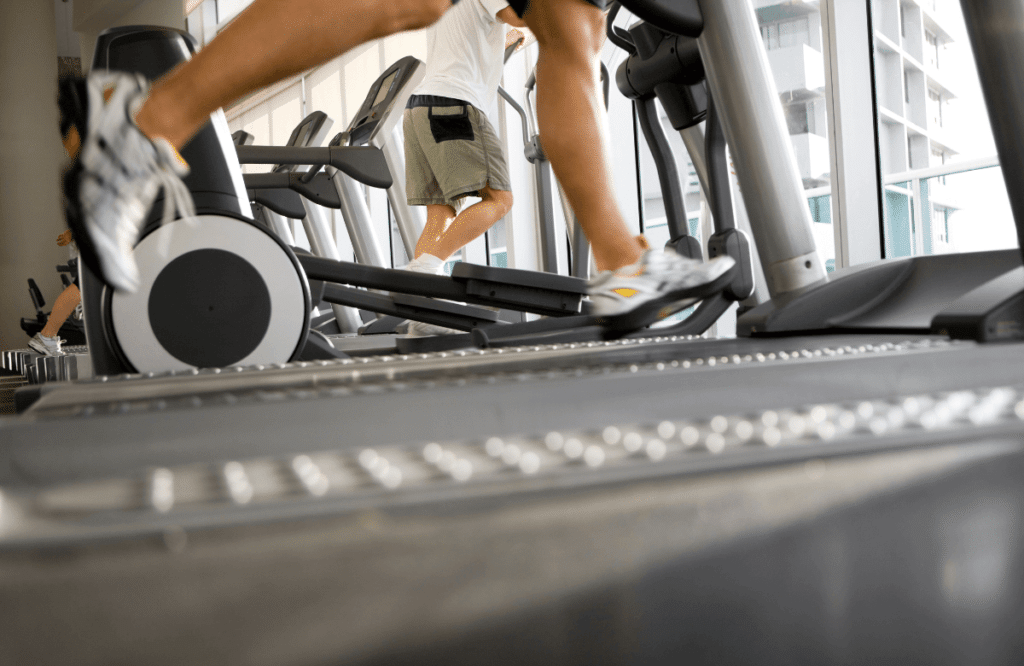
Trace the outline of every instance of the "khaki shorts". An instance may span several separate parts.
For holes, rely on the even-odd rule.
[[[500,142],[485,115],[471,104],[456,106],[422,106],[404,110],[404,121],[407,201],[409,205],[453,205],[458,198],[475,194],[487,184],[494,190],[511,191],[507,160]]]

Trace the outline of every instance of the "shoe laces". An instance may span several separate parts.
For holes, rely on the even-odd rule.
[[[158,167],[155,171],[155,178],[163,188],[164,194],[164,200],[160,226],[164,226],[174,221],[176,216],[180,216],[183,222],[191,227],[196,224],[196,212],[194,202],[189,190],[182,180],[183,175],[187,175],[187,166],[170,143],[161,137],[151,141],[160,158]],[[166,257],[169,252],[170,235],[163,235],[159,244],[159,254]],[[184,174],[176,174],[169,160],[178,160],[182,165]]]
[[[157,177],[165,192],[165,201],[161,223],[163,225],[173,221],[176,213],[180,213],[181,217],[191,223],[196,215],[194,203],[190,192],[182,180],[182,176],[176,173],[166,164],[161,164],[157,172]],[[180,160],[176,150],[164,139],[160,138],[153,142],[158,151],[162,153],[165,160],[170,159]],[[186,168],[182,160],[182,166]]]

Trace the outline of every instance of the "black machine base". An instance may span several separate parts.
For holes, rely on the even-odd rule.
[[[945,332],[953,337],[974,339],[980,341],[1018,339],[1022,336],[1020,294],[1024,286],[1020,253],[1016,249],[984,252],[926,256],[879,262],[837,271],[829,281],[783,299],[762,304],[739,317],[736,333],[741,336],[776,335],[832,330]]]

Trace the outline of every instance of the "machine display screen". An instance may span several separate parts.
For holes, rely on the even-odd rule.
[[[307,145],[313,130],[313,122],[311,121],[304,124],[297,133],[295,143],[292,145],[299,146],[305,146]]]
[[[380,87],[371,107],[373,108],[380,104],[387,96],[398,72],[396,71],[389,76],[382,82]]]

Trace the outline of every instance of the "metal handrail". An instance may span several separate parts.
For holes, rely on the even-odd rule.
[[[916,180],[926,180],[931,178],[938,177],[999,166],[1000,162],[997,155],[983,157],[924,168],[886,175],[883,180],[885,185]]]
[[[989,156],[907,171],[886,175],[883,180],[883,185],[891,185],[918,180],[927,180],[932,178],[946,176],[1000,166],[998,155]],[[811,198],[828,195],[832,193],[831,185],[803,190],[805,198]]]

